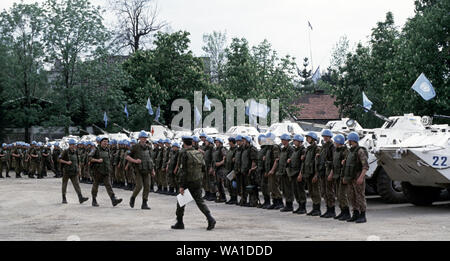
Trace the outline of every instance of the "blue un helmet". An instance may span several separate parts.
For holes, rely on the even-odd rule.
[[[136,139],[132,139],[131,142],[132,144],[136,144],[137,142],[137,140]]]
[[[236,141],[242,141],[243,139],[244,138],[240,135],[237,135],[235,138]]]
[[[36,141],[32,141],[31,145],[32,144],[33,145],[37,145],[37,142]]]
[[[179,143],[175,142],[172,144],[172,147],[175,147],[180,148],[181,147]]]
[[[101,142],[101,137],[99,136],[96,137],[96,142]]]
[[[166,138],[164,141],[164,143],[166,143],[170,144],[170,139]]]
[[[76,145],[76,141],[74,139],[70,139],[68,142],[69,145]]]
[[[318,141],[318,139],[317,134],[313,132],[309,132],[306,136],[307,138],[309,136],[310,137],[316,141]]]
[[[244,136],[243,139],[245,139],[248,143],[252,143],[252,138],[249,136]]]
[[[336,143],[339,144],[344,145],[345,143],[345,137],[341,134],[336,135],[334,138],[333,138]]]
[[[148,135],[143,129],[139,134],[138,138],[148,138]]]
[[[332,136],[333,138],[333,135],[331,131],[327,129],[323,130],[321,134],[323,138],[324,137],[327,136],[331,138]]]
[[[211,137],[207,137],[207,139],[206,139],[209,143],[213,144],[214,143],[214,139]]]
[[[216,138],[215,141],[217,141],[221,143],[222,145],[224,143],[222,139],[220,138]]]
[[[204,137],[207,138],[207,135],[205,133],[201,133],[199,136],[200,138]]]
[[[8,144],[4,143],[3,142],[2,147],[7,147],[7,145]]]
[[[348,136],[347,138],[349,141],[353,141],[358,143],[360,139],[359,135],[357,135],[359,134],[355,132],[351,132]]]
[[[304,142],[304,137],[301,135],[295,135],[293,139],[295,141]]]
[[[290,141],[291,139],[290,135],[288,134],[284,134],[282,135],[281,135],[280,139],[283,140],[285,140]]]
[[[229,136],[228,141],[231,142],[235,143],[236,141],[234,137],[230,137]]]
[[[200,139],[196,136],[192,136],[194,137],[191,136],[187,136],[190,137],[191,137],[193,141],[193,142],[197,142],[196,143],[200,142]]]

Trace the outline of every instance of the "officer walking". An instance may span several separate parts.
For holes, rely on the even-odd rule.
[[[202,197],[202,169],[205,165],[204,157],[202,153],[194,149],[192,146],[193,137],[189,136],[185,136],[182,138],[184,145],[184,149],[180,153],[180,163],[179,168],[180,186],[179,193],[184,195],[184,189],[189,189],[190,192],[201,212],[206,216],[208,223],[207,231],[214,229],[216,223]],[[170,228],[175,229],[184,229],[183,216],[184,214],[185,206],[181,207],[177,201],[177,209],[176,211],[177,223]]]
[[[94,181],[91,192],[93,198],[92,202],[92,206],[97,207],[99,206],[96,199],[100,182],[104,184],[108,194],[111,199],[113,207],[122,202],[122,199],[118,199],[116,198],[111,185],[110,177],[111,169],[110,158],[110,154],[108,146],[108,137],[104,137],[100,139],[100,146],[97,148],[91,151],[91,159],[90,161],[93,166],[93,175]]]
[[[150,153],[150,148],[146,145],[148,135],[145,131],[141,131],[139,135],[139,143],[133,146],[130,153],[126,158],[129,162],[133,163],[136,175],[136,185],[132,195],[130,199],[130,207],[134,208],[135,201],[136,197],[140,192],[143,187],[143,199],[141,209],[149,210],[150,208],[147,204],[148,200],[148,196],[150,187],[150,175],[155,176],[155,172],[153,164]]]
[[[365,175],[369,168],[368,161],[368,153],[366,148],[359,146],[359,135],[355,132],[353,132],[348,135],[348,140],[351,147],[345,162],[345,172],[343,182],[343,184],[348,184],[348,196],[353,212],[353,216],[347,222],[366,223],[366,217],[365,180]]]
[[[321,200],[319,187],[317,165],[318,160],[316,155],[318,155],[320,151],[316,143],[318,139],[317,135],[313,132],[309,132],[306,136],[307,142],[310,144],[306,150],[305,159],[302,165],[301,171],[298,177],[298,182],[302,182],[304,178],[305,179],[311,199],[313,203],[313,208],[311,212],[307,213],[307,215],[312,216],[321,216],[320,204],[321,206]]]
[[[66,195],[66,191],[69,178],[70,179],[79,199],[79,203],[81,204],[89,199],[82,196],[81,189],[79,183],[78,177],[77,176],[79,172],[79,158],[75,147],[76,141],[70,138],[69,142],[69,148],[63,151],[59,160],[60,164],[64,164],[63,170],[62,187],[62,203],[67,205]]]

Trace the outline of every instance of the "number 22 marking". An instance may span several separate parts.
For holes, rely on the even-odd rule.
[[[438,157],[439,156],[435,156],[433,157],[434,163],[433,161],[433,166],[439,166],[445,167],[447,166],[446,161],[447,163],[447,158],[448,157],[444,156],[440,158]],[[440,165],[439,165],[438,160],[439,162],[439,159],[441,159],[441,161],[442,161]]]

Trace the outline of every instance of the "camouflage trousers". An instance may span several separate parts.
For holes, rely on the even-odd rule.
[[[169,168],[168,170],[167,177],[168,186],[172,188],[173,188],[177,187],[176,176],[174,173],[174,170]]]
[[[186,184],[184,189],[189,189],[189,190],[199,209],[205,216],[207,216],[211,213],[209,209],[202,198],[202,186],[200,182],[192,182]],[[186,205],[182,207],[181,208],[177,201],[177,205],[176,214],[177,218],[182,218],[184,215],[184,213]]]
[[[0,175],[1,177],[3,173],[3,169],[4,169],[6,170],[6,174],[8,174],[8,169],[7,162],[5,161],[1,161],[0,159]]]
[[[202,184],[205,191],[205,192],[209,192],[215,194],[217,190],[216,189],[215,183],[215,179],[214,175],[209,173],[209,169],[208,168],[205,174],[204,172]]]
[[[29,176],[30,175],[35,175],[40,174],[41,170],[40,171],[40,166],[39,162],[32,161],[30,164]]]
[[[274,174],[269,176],[268,177],[268,188],[270,192],[272,200],[273,199],[282,199],[282,198],[279,186],[280,181],[278,176]]]
[[[81,190],[78,179],[77,174],[72,175],[64,174],[62,180],[62,195],[65,196],[66,194],[68,182],[70,180],[78,196],[81,196]]]
[[[118,166],[116,167],[115,168],[115,178],[116,182],[123,183],[125,183],[125,174],[124,167],[122,166]]]
[[[98,188],[101,182],[103,182],[106,190],[111,199],[114,195],[111,184],[110,179],[110,175],[100,174],[102,173],[95,173],[94,171],[93,175],[93,178],[94,180],[91,192],[93,198],[96,198],[98,193]]]
[[[319,177],[321,196],[325,202],[327,207],[334,207],[336,202],[336,194],[335,190],[336,186],[334,180],[330,181],[328,181],[327,175],[325,176]]]
[[[321,201],[320,193],[319,180],[315,183],[312,182],[314,176],[312,174],[312,176],[305,178],[308,189],[309,194],[312,201],[314,205],[320,205]]]
[[[226,185],[226,179],[227,181],[226,175],[228,174],[224,168],[220,168],[215,171],[215,176],[217,189],[221,197],[225,197],[225,190],[224,186]]]
[[[306,201],[306,194],[305,190],[304,181],[303,181],[299,183],[296,176],[290,177],[286,175],[282,177],[283,195],[285,199],[286,202],[293,202],[295,197],[296,202],[300,204],[305,203]]]
[[[357,179],[353,179],[355,180],[350,181],[347,187],[348,195],[349,202],[353,210],[357,210],[360,212],[365,212],[366,210],[365,186],[365,179],[361,185],[357,185]]]
[[[167,188],[168,184],[167,178],[167,174],[165,168],[161,168],[159,171],[159,175],[157,179],[157,182],[158,186],[162,186],[163,188]]]
[[[342,183],[342,179],[340,178],[339,178],[334,182],[336,182],[337,194],[337,201],[338,199],[340,209],[343,209],[348,207],[349,206],[348,197],[348,185]]]
[[[143,195],[142,193],[143,200],[148,200],[148,198],[150,187],[150,179],[151,173],[150,175],[150,170],[139,170],[137,168],[135,172],[136,176],[136,185],[134,190],[132,196],[134,199],[139,194],[143,187]]]
[[[129,165],[127,170],[124,169],[125,174],[126,176],[127,184],[136,184],[135,178],[134,169],[133,167]],[[151,178],[152,179],[153,179],[152,175]]]

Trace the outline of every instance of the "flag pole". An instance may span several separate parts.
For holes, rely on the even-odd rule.
[[[311,32],[312,30],[313,29],[309,30],[309,38],[310,50],[311,66],[311,72],[314,73],[313,59],[312,52],[311,36]]]

